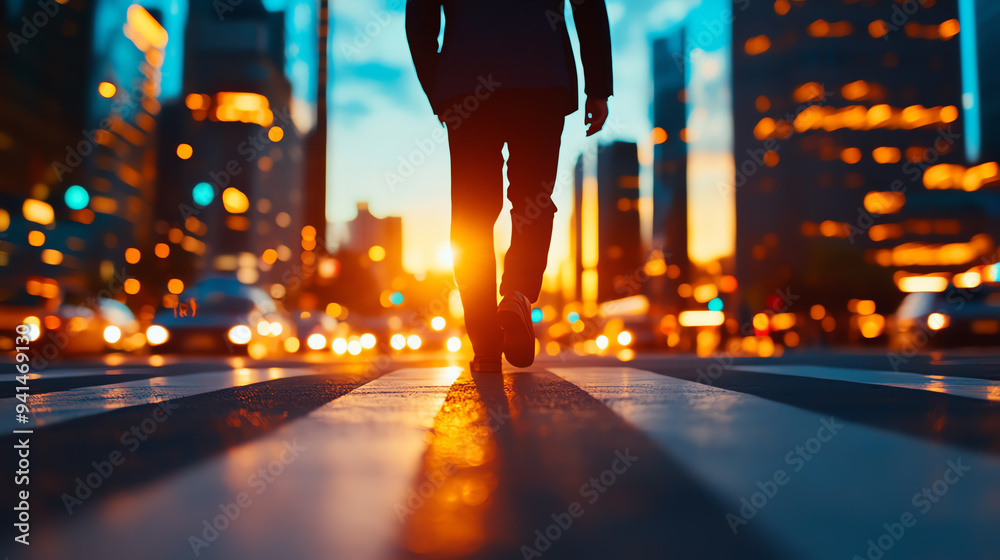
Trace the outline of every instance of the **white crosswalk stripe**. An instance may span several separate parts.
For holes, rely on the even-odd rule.
[[[987,558],[981,551],[996,550],[995,521],[1000,513],[1000,458],[900,434],[740,392],[628,367],[554,367],[547,370],[586,392],[653,440],[692,477],[684,480],[704,487],[720,504],[718,519],[708,521],[735,529],[734,540],[754,531],[796,560],[869,558],[869,549],[881,542],[891,547],[891,558]],[[39,528],[31,558],[75,559],[83,549],[89,557],[163,559],[185,558],[344,558],[372,560],[394,557],[404,528],[396,512],[418,474],[435,420],[462,368],[403,368],[374,380],[261,437],[194,466],[81,508],[66,524]],[[88,407],[121,391],[117,406],[163,400],[276,377],[279,372],[260,369],[179,376],[162,386],[146,381],[52,393],[77,399],[92,390]],[[896,377],[789,365],[803,377],[847,381],[913,389],[934,380],[949,394],[982,394],[988,383],[970,383],[958,378]],[[739,370],[766,373],[768,382],[781,383],[785,368],[738,365]],[[52,411],[56,422],[94,412],[89,407]],[[310,370],[281,370],[281,377],[310,374]],[[153,395],[142,390],[160,387],[169,393]],[[683,503],[662,505],[683,514]]]
[[[747,366],[733,366],[732,369],[737,370],[830,380],[935,392],[983,400],[1000,401],[1000,382],[991,380],[959,377],[949,377],[902,372],[842,368],[810,365],[749,365]]]
[[[75,559],[83,549],[93,558],[141,558],[152,560],[195,557],[204,558],[315,558],[320,550],[324,558],[376,559],[389,557],[402,527],[394,511],[417,474],[430,427],[461,367],[401,369],[361,386],[312,412],[306,417],[186,471],[98,505],[98,510],[61,529],[59,536],[39,534],[34,558]],[[250,499],[249,505],[238,507],[238,522],[224,522],[227,527],[212,541],[205,537],[205,519],[210,523],[232,504],[238,504],[242,492]],[[300,454],[271,472],[271,483],[258,470],[290,456],[293,441]],[[201,538],[208,547],[190,538]]]
[[[995,544],[996,497],[1000,494],[1000,461],[994,458],[829,417],[750,395],[630,368],[549,368],[553,372],[580,387],[644,431],[709,487],[736,518],[730,518],[738,531],[758,524],[775,540],[789,547],[792,558],[813,559],[865,557],[868,539],[876,539],[884,532],[883,523],[898,523],[902,514],[912,512],[918,524],[900,539],[893,539],[892,555],[897,558],[934,558],[979,557],[972,554],[956,554],[956,550],[990,550]],[[969,467],[969,472],[946,490],[948,495],[923,514],[925,499],[913,504],[913,496],[944,476],[950,461]],[[911,461],[903,470],[899,468],[901,456]],[[741,500],[756,501],[747,508]]]
[[[28,429],[39,426],[47,426],[124,407],[148,404],[276,379],[302,376],[317,373],[313,368],[239,368],[193,374],[155,377],[106,385],[82,387],[68,390],[30,395],[28,401],[31,411],[31,425],[18,424],[13,413],[0,414],[0,432],[8,433],[13,429]],[[0,411],[13,410],[20,401],[15,397],[0,399]]]

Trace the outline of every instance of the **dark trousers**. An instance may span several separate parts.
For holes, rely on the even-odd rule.
[[[511,201],[512,235],[510,247],[506,254],[500,292],[501,296],[518,290],[533,302],[538,299],[551,239],[553,216],[556,210],[551,195],[556,177],[560,139],[566,113],[553,109],[552,104],[521,95],[504,95],[504,91],[498,91],[471,110],[466,106],[461,119],[452,112],[448,123],[451,164],[451,241],[453,250],[455,278],[460,291],[468,334],[476,356],[500,356],[503,336],[496,318],[497,305],[496,264],[493,234],[494,225],[503,207],[503,144],[508,146],[507,175],[509,182],[507,197]]]

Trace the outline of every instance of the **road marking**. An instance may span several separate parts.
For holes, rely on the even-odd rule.
[[[314,368],[240,368],[221,371],[157,377],[106,385],[82,387],[68,390],[30,395],[28,401],[31,411],[30,416],[34,425],[17,424],[15,414],[3,412],[13,410],[20,401],[14,397],[0,399],[0,432],[7,432],[16,428],[47,426],[120,408],[153,403],[276,379],[295,377],[318,373]]]
[[[51,530],[59,532],[38,537],[48,547],[35,558],[60,559],[78,558],[80,549],[88,551],[88,556],[158,560],[195,557],[188,537],[203,538],[204,522],[222,514],[220,504],[234,504],[242,491],[252,500],[207,547],[199,550],[201,558],[348,558],[360,560],[392,558],[402,529],[394,508],[404,501],[417,475],[433,422],[461,367],[400,369],[374,380],[259,439],[231,449],[223,455],[134,490],[117,494],[86,514],[73,516],[72,523]],[[250,478],[276,461],[293,441],[303,450],[260,493]]]
[[[821,379],[935,392],[981,400],[1000,401],[1000,382],[988,380],[959,377],[950,377],[902,372],[854,369],[807,365],[749,365],[747,366],[735,366],[731,369],[737,370]]]
[[[914,511],[920,530],[908,529],[905,538],[894,543],[894,557],[953,557],[956,550],[991,550],[996,536],[989,520],[997,516],[991,497],[1000,494],[1000,459],[820,415],[799,408],[747,394],[631,368],[547,368],[588,392],[648,435],[713,491],[732,514],[740,515],[741,501],[763,491],[757,484],[773,481],[779,469],[790,479],[738,530],[763,530],[770,540],[785,545],[794,559],[865,557],[868,539],[876,539],[884,532],[883,523],[898,522],[903,512]],[[973,469],[965,480],[950,488],[946,496],[926,514],[916,512],[910,498],[942,477],[948,462],[960,458]],[[845,425],[836,435],[819,434],[824,422]],[[805,448],[814,437],[821,448],[813,455]],[[798,445],[810,458],[797,454]],[[828,438],[827,442],[819,441],[818,434]]]

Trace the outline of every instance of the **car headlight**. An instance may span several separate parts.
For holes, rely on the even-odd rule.
[[[148,343],[153,346],[159,345],[165,343],[169,337],[169,333],[167,329],[159,325],[151,325],[146,331],[146,338]]]
[[[228,337],[231,342],[235,344],[247,344],[251,340],[252,334],[249,327],[245,325],[238,325],[231,328],[228,332]]]
[[[106,342],[110,344],[116,343],[121,339],[122,335],[121,329],[117,326],[113,325],[110,325],[105,328],[103,332],[103,336]]]
[[[945,314],[936,312],[930,314],[927,318],[927,324],[930,329],[935,331],[940,330],[946,327],[950,324],[950,317]]]
[[[28,316],[21,323],[28,328],[27,337],[29,341],[35,341],[41,336],[41,322],[39,318],[35,316]]]
[[[412,334],[407,337],[406,342],[408,347],[414,350],[416,350],[420,348],[422,344],[422,340],[417,334]]]
[[[327,344],[327,339],[323,334],[317,333],[313,333],[308,337],[306,342],[308,347],[313,350],[320,350],[324,348]]]
[[[397,350],[401,350],[406,347],[406,337],[401,334],[394,334],[390,340],[390,345],[393,349]]]

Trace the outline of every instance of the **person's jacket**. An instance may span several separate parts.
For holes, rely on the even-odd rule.
[[[576,111],[578,94],[576,66],[564,16],[565,0],[406,0],[406,34],[419,81],[435,112],[440,114],[446,102],[471,95],[485,96],[496,90],[550,90],[563,87],[568,93],[571,105],[568,112]],[[586,96],[597,98],[606,98],[613,94],[610,32],[605,0],[570,0],[580,43]],[[442,6],[445,18],[443,46],[438,53]]]

